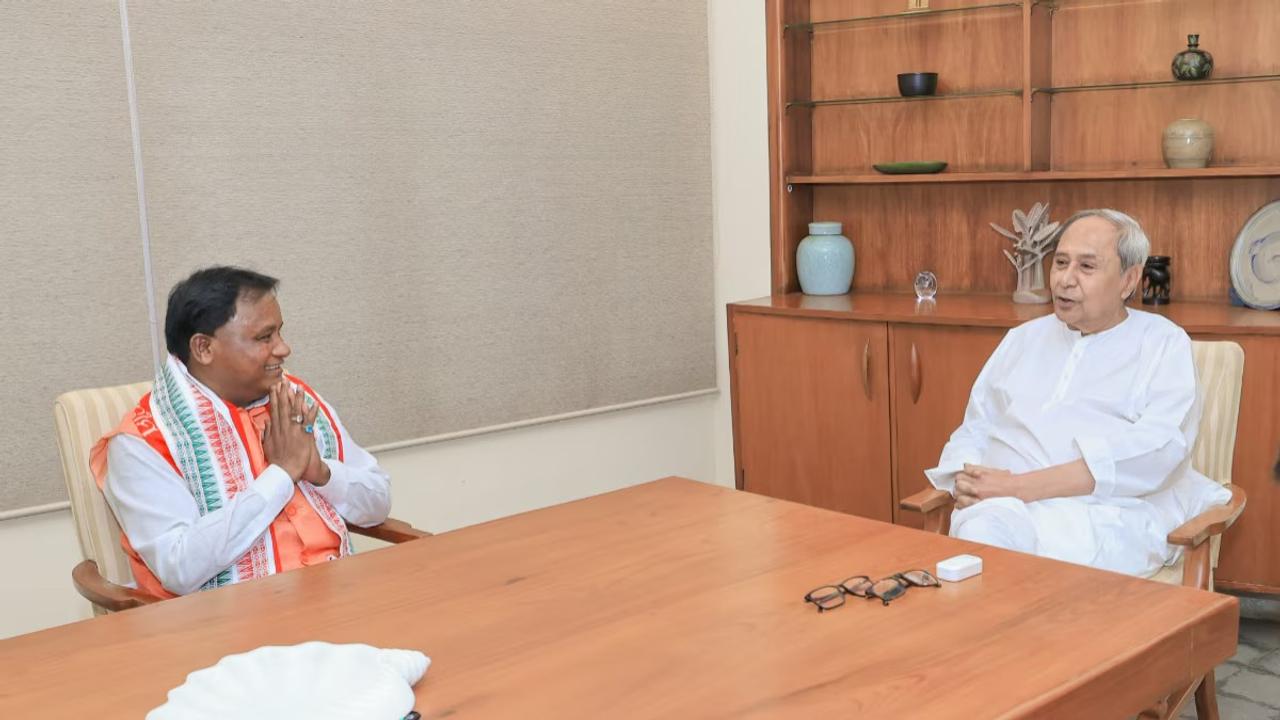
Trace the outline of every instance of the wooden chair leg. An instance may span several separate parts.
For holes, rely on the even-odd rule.
[[[948,535],[949,531],[951,507],[946,507],[934,509],[924,514],[923,525],[923,530],[926,532]]]
[[[1179,712],[1194,692],[1198,720],[1219,720],[1216,700],[1214,675],[1211,670],[1205,677],[1175,692],[1155,705],[1139,714],[1139,720],[1172,720]]]
[[[1188,587],[1193,587],[1204,590],[1212,590],[1211,583],[1212,574],[1211,563],[1210,543],[1206,541],[1197,545],[1184,549],[1183,579],[1182,584]]]
[[[1143,711],[1137,716],[1137,720],[1165,720],[1167,717],[1167,699],[1161,701],[1156,705]]]
[[[1153,709],[1158,713],[1153,716],[1163,720],[1170,720],[1176,717],[1191,696],[1195,691],[1197,684],[1194,682],[1174,692]]]
[[[1219,720],[1218,706],[1216,699],[1215,671],[1211,670],[1205,676],[1195,694],[1197,716],[1198,720]]]

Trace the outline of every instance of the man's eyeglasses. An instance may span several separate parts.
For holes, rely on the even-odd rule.
[[[815,605],[821,613],[844,605],[846,594],[867,599],[880,599],[885,606],[902,595],[911,587],[940,587],[940,581],[928,571],[916,569],[894,574],[878,580],[872,580],[867,576],[860,575],[848,578],[837,585],[825,585],[814,589],[804,595],[804,600]]]

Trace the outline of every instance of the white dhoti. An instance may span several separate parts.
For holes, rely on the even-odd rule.
[[[953,513],[950,534],[957,538],[1064,561],[1132,575],[1147,576],[1154,574],[1172,558],[1174,549],[1163,540],[1168,531],[1154,526],[1152,509],[1139,501],[1130,507],[1096,503],[1089,497],[1059,498],[1026,503],[1008,496],[983,501]]]

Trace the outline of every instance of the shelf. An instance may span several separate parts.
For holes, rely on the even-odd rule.
[[[1149,4],[1174,4],[1182,2],[1195,2],[1199,0],[1032,0],[1032,5],[1045,7],[1052,12],[1071,10],[1123,7],[1130,5]]]
[[[1086,85],[1055,87],[1034,88],[1033,93],[1057,94],[1062,93],[1100,91],[1146,88],[1181,86],[1187,87],[1211,85],[1233,84],[1280,81],[1280,74],[1270,75],[1246,76],[1208,79],[1195,81],[1180,81],[1176,80],[1144,82]]]
[[[874,185],[952,183],[1085,181],[1225,178],[1280,177],[1280,166],[1225,166],[1193,169],[1144,168],[1105,170],[1007,172],[967,172],[905,175],[865,174],[797,175],[788,176],[786,182],[795,185]]]
[[[807,23],[796,23],[783,25],[785,31],[800,30],[811,32],[817,30],[840,27],[863,22],[882,20],[905,19],[911,19],[992,9],[1011,8],[1022,8],[1022,2],[1014,2],[1010,1],[954,8],[929,9],[840,19]]]
[[[794,106],[811,107],[906,102],[916,102],[1003,96],[1013,96],[1020,97],[1023,92],[1019,89],[997,89],[992,90],[909,97],[893,96],[815,100],[800,100],[787,103],[787,109]]]
[[[1054,311],[1049,304],[1018,304],[1011,301],[1009,293],[939,292],[932,304],[920,305],[913,293],[855,289],[851,294],[827,296],[808,296],[794,292],[730,303],[734,311],[782,316],[920,324],[1010,328]],[[1131,304],[1132,308],[1159,314],[1173,321],[1191,333],[1224,334],[1258,336],[1280,336],[1280,312],[1230,306],[1226,301],[1200,301],[1179,299],[1169,305],[1159,306]]]

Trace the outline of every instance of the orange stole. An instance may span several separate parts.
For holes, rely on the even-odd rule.
[[[275,552],[275,564],[278,573],[335,559],[340,556],[341,538],[329,528],[295,485],[289,501],[269,526]],[[90,458],[91,469],[100,490],[104,487],[107,463],[104,441],[118,434],[128,434],[142,439],[180,474],[162,434],[156,426],[150,411],[151,393],[147,393],[113,431],[106,436]],[[248,410],[226,404],[228,410],[251,463],[251,472],[256,479],[268,465],[261,444],[261,434],[269,414],[269,404]],[[128,558],[138,589],[162,598],[173,598],[175,594],[165,589],[135,550],[122,530],[121,545]],[[338,434],[337,425],[333,423],[333,431]]]

